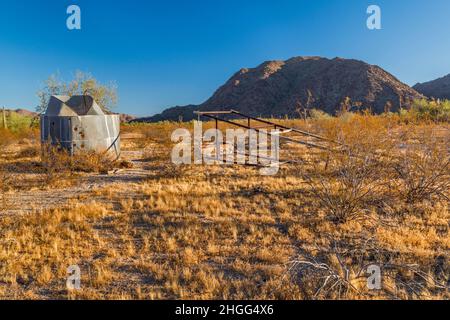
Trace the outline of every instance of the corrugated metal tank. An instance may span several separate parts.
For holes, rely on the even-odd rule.
[[[46,113],[41,116],[41,140],[42,144],[47,144],[58,145],[67,150],[73,155],[82,150],[91,150],[108,153],[112,157],[119,158],[120,154],[120,115],[105,115],[92,98],[88,96],[76,96],[72,97],[60,96],[52,96]]]

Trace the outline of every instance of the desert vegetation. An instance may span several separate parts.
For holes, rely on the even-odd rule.
[[[100,83],[92,74],[78,70],[69,81],[65,80],[64,81],[58,73],[50,75],[42,87],[37,93],[39,100],[39,104],[36,108],[37,113],[43,113],[47,108],[51,95],[64,95],[68,96],[79,95],[90,95],[98,103],[102,110],[108,113],[114,108],[118,100],[116,84],[112,82],[107,84]]]
[[[276,176],[261,176],[256,168],[243,166],[176,166],[170,163],[171,131],[180,127],[193,128],[193,124],[170,122],[125,125],[122,129],[123,153],[121,163],[105,163],[99,155],[87,154],[76,157],[53,151],[43,154],[35,127],[22,130],[0,129],[0,298],[37,299],[180,299],[449,299],[450,214],[449,209],[450,169],[449,163],[450,129],[447,111],[434,112],[435,105],[449,102],[419,102],[412,110],[375,116],[368,113],[341,113],[338,118],[314,111],[314,116],[303,120],[273,120],[317,133],[339,143],[339,152],[309,149],[304,146],[281,145],[282,157],[296,159],[296,163],[284,164]],[[81,271],[81,290],[67,290],[67,267],[78,264]],[[381,290],[370,290],[367,286],[368,268],[376,264],[382,271]]]

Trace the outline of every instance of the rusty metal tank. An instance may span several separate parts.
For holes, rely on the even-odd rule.
[[[48,144],[57,145],[67,150],[73,155],[82,150],[92,150],[97,152],[104,153],[115,158],[120,158],[120,116],[115,114],[105,114],[92,97],[85,95],[78,96],[52,96],[45,114],[41,115],[41,140],[42,144]]]

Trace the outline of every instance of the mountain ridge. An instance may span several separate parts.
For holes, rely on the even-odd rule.
[[[348,97],[355,103],[361,104],[363,108],[369,108],[376,113],[382,113],[388,108],[394,112],[404,106],[411,100],[423,97],[420,93],[403,83],[394,76],[378,66],[369,64],[359,60],[342,58],[338,57],[331,59],[314,56],[292,57],[286,61],[278,60],[266,61],[254,68],[243,68],[236,72],[221,86],[214,93],[209,99],[199,105],[178,106],[166,109],[161,113],[151,117],[137,119],[134,121],[153,122],[167,120],[176,121],[181,120],[188,121],[194,118],[193,110],[208,111],[225,110],[234,109],[253,116],[299,117],[299,110],[315,108],[333,114],[338,111],[343,100]]]
[[[432,98],[443,99],[450,99],[450,74],[437,79],[422,83],[417,83],[413,88],[417,91],[428,97]]]

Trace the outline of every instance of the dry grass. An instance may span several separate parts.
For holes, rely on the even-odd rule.
[[[0,217],[0,297],[24,299],[48,298],[65,299],[212,299],[449,299],[450,250],[448,185],[449,181],[449,128],[447,124],[405,124],[394,117],[344,114],[341,118],[304,121],[290,120],[290,124],[317,132],[345,145],[341,153],[317,152],[302,147],[288,151],[303,161],[295,165],[285,165],[276,176],[261,176],[257,169],[239,166],[174,166],[170,164],[170,132],[181,124],[171,123],[125,127],[124,132],[134,139],[124,139],[124,149],[130,153],[144,150],[142,159],[134,162],[146,173],[145,178],[113,181],[89,190],[83,195],[49,209]],[[38,162],[39,158],[24,145],[0,158],[0,173],[15,181],[22,174],[9,170],[20,163]],[[381,290],[368,290],[366,268],[373,264],[379,265],[383,274]],[[66,287],[67,267],[75,263],[81,268],[81,290],[68,291]],[[13,183],[3,183],[1,193],[19,197],[21,189]],[[44,179],[48,171],[35,171],[36,179]],[[98,170],[83,175],[94,178]],[[53,190],[63,187],[53,183]],[[191,124],[182,124],[191,129]]]

